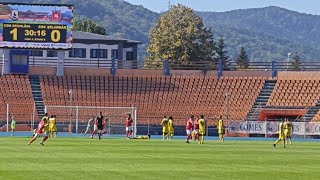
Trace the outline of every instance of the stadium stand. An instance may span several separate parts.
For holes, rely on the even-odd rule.
[[[178,125],[183,125],[190,114],[198,115],[203,114],[209,117],[217,118],[220,114],[224,114],[226,110],[226,93],[228,93],[229,99],[230,114],[229,115],[231,120],[243,120],[252,106],[260,91],[265,81],[266,77],[224,77],[219,80],[216,76],[178,76],[173,75],[169,76],[155,75],[120,75],[116,76],[65,76],[61,77],[53,76],[41,76],[40,81],[45,105],[60,105],[65,106],[70,105],[89,106],[99,106],[114,107],[112,106],[128,107],[135,106],[138,110],[139,124],[158,124],[163,115],[172,115],[175,119]],[[97,114],[94,110],[87,110],[82,116],[83,120],[89,119],[91,115]],[[67,119],[71,111],[67,109],[61,110],[59,110],[64,112],[51,112],[58,114],[64,114],[65,117],[60,119]],[[72,89],[73,94],[72,101],[70,101],[69,89]]]
[[[267,104],[268,106],[285,107],[293,107],[298,108],[315,106],[317,102],[320,98],[320,92],[319,88],[320,82],[320,77],[309,76],[308,74],[299,73],[295,73],[301,76],[289,76],[293,73],[290,73],[286,76],[278,77],[276,85],[273,92],[270,97]]]
[[[312,122],[320,122],[320,109],[314,117],[313,116]]]
[[[0,76],[0,90],[1,94],[0,99],[0,105],[1,119],[6,119],[6,109],[7,109],[6,105],[9,104],[9,113],[14,115],[14,117],[18,124],[17,129],[22,130],[26,129],[30,130],[30,127],[19,127],[19,123],[23,124],[31,121],[33,113],[34,107],[34,101],[30,84],[28,76],[22,75],[7,75],[5,76]]]

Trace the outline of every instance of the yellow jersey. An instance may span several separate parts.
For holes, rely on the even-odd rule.
[[[206,127],[205,120],[204,119],[200,119],[198,120],[199,128],[199,133],[201,134],[205,134]]]
[[[164,127],[168,128],[169,123],[168,125],[168,120],[169,119],[165,118],[163,119],[162,120],[161,125]]]
[[[218,132],[219,134],[223,134],[223,121],[221,118],[218,122]]]
[[[169,119],[166,118],[162,119],[162,120],[161,124],[163,128],[163,132],[168,132],[169,129],[168,124],[168,120]]]
[[[54,118],[49,118],[49,131],[56,131],[56,119]]]
[[[173,121],[174,120],[170,119],[168,121],[168,127],[170,132],[174,132],[174,128]]]
[[[198,122],[199,126],[199,130],[205,130],[205,123],[204,119],[199,119]]]
[[[283,134],[284,132],[285,127],[283,122],[280,122],[279,125],[279,134]]]
[[[290,122],[286,122],[285,124],[285,128],[286,132],[284,132],[288,135],[290,135],[292,132],[292,123]]]
[[[150,136],[139,136],[135,139],[150,139]]]
[[[45,123],[43,131],[45,132],[49,132],[48,119],[47,115],[46,117],[45,115],[42,119],[43,122],[44,120],[44,125]]]

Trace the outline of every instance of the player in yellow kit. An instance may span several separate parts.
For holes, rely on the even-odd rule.
[[[206,128],[206,124],[204,118],[204,116],[202,115],[200,115],[200,119],[198,120],[199,128],[199,136],[200,134],[199,140],[199,144],[203,144],[204,140],[204,137]]]
[[[223,133],[224,135],[223,123],[222,116],[219,116],[218,127],[219,141],[219,142],[223,142],[224,140]]]
[[[57,116],[53,115],[49,118],[49,138],[52,139],[50,138],[55,138],[57,129],[56,126],[56,117]]]
[[[48,123],[49,120],[48,113],[45,113],[45,116],[41,119],[43,120],[45,125],[43,129],[44,133],[48,134],[49,132],[49,121]]]
[[[168,137],[169,127],[168,126],[169,122],[168,124],[168,120],[165,115],[161,122],[163,135],[163,140],[167,139]]]
[[[277,141],[272,145],[275,147],[276,147],[276,144],[282,140],[283,140],[283,144],[285,148],[286,147],[285,144],[286,144],[285,139],[284,129],[285,130],[284,122],[282,119],[279,125],[279,137]]]
[[[174,130],[173,117],[171,116],[169,116],[168,122],[168,126],[169,130],[168,128],[169,133],[168,136],[169,136],[169,140],[172,140],[174,134]]]
[[[293,130],[293,126],[291,122],[290,122],[288,118],[286,119],[284,124],[285,128],[284,134],[285,134],[286,143],[288,146],[288,140],[290,143],[291,146],[292,144],[291,138]]]

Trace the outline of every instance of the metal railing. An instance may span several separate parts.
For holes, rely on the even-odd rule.
[[[116,60],[114,66],[115,64],[116,69],[164,69],[164,61],[162,60],[145,61],[137,60]],[[194,61],[184,62],[178,61],[174,62],[170,61],[168,65],[169,69],[176,70],[218,70],[218,63],[213,61]],[[64,61],[64,67],[83,67],[106,68],[112,68],[112,59],[92,59],[70,58],[66,58]],[[276,71],[320,71],[320,61],[302,61],[299,67],[294,68],[290,62],[285,62],[283,61],[279,62],[275,61],[274,67]],[[262,62],[250,62],[248,67],[242,68],[237,65],[235,61],[232,61],[222,66],[222,70],[227,71],[244,71],[242,70],[251,71],[272,71],[272,61]],[[42,66],[57,67],[58,60],[54,58],[36,58],[30,57],[29,62],[29,66]],[[3,65],[3,57],[0,57],[0,65]]]
[[[192,61],[188,62],[169,62],[169,69],[178,70],[218,70],[218,66],[217,62],[209,61]],[[291,64],[292,63],[282,62],[276,62],[275,60],[275,64],[274,66],[276,71],[319,71],[320,69],[320,61],[311,61],[301,62],[301,63],[298,68],[294,68]],[[240,71],[244,70],[251,71],[255,70],[266,71],[271,71],[272,69],[272,62],[269,61],[265,62],[250,62],[248,67],[242,68],[244,67],[239,67],[236,62],[232,61],[223,66],[222,67],[223,70],[232,71]],[[159,60],[154,60],[156,61],[149,62],[145,62],[144,64],[144,68],[161,69],[163,69],[163,61]]]

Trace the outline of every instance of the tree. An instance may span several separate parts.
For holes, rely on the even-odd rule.
[[[249,60],[246,52],[243,46],[242,48],[241,46],[240,51],[236,60],[237,68],[242,69],[247,69],[249,66]]]
[[[89,32],[104,35],[106,35],[107,34],[105,28],[101,25],[90,19],[86,18],[76,18],[73,25],[73,30],[87,32]]]
[[[299,54],[298,56],[298,52],[295,52],[295,53],[292,58],[291,63],[291,69],[295,71],[299,71],[302,67],[302,63]]]
[[[179,65],[194,63],[200,61],[212,61],[214,53],[215,46],[213,36],[213,34],[210,29],[205,28],[202,18],[197,15],[192,9],[182,5],[178,4],[179,5],[172,6],[169,11],[168,11],[162,15],[156,24],[151,30],[149,34],[149,38],[150,42],[147,48],[148,55],[146,59],[146,66],[154,66],[152,65],[156,60],[160,60],[167,59],[174,64]],[[161,62],[157,65],[161,66]]]
[[[215,64],[216,63],[218,63],[221,59],[222,63],[222,68],[225,70],[229,69],[230,63],[231,60],[229,55],[228,54],[228,50],[226,50],[226,45],[225,45],[223,36],[221,36],[217,43],[216,50]]]

